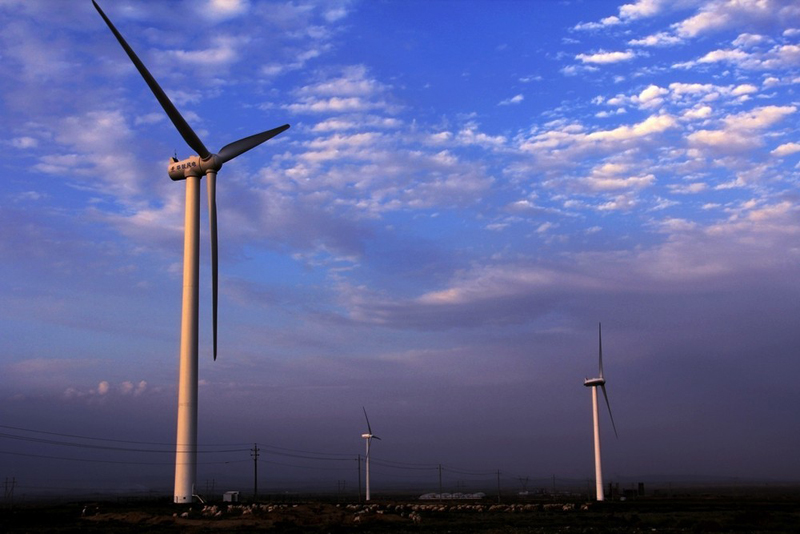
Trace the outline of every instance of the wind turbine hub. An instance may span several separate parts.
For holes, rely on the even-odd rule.
[[[170,158],[168,166],[168,173],[170,178],[174,181],[183,180],[190,176],[204,176],[209,170],[218,171],[222,166],[222,162],[216,154],[212,154],[204,159],[195,155],[183,160],[177,160],[177,158]]]

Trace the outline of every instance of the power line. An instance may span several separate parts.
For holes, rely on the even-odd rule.
[[[50,445],[86,449],[141,453],[172,454],[176,453],[176,444],[170,443],[124,440],[62,433],[4,425],[0,425],[0,429],[5,429],[44,435],[101,442],[169,447],[169,449],[162,449],[123,447],[50,439],[6,433],[0,433],[0,438]],[[501,471],[476,471],[441,465],[402,462],[372,457],[372,462],[379,466],[395,470],[412,471],[434,471],[439,470],[460,475],[479,477],[500,476],[518,481],[521,476]],[[353,455],[345,453],[311,451],[263,444],[256,447],[264,455],[277,456],[322,462],[354,461]],[[87,459],[6,451],[0,451],[0,454],[6,454],[27,457],[69,461],[129,465],[174,465],[174,462],[137,462],[114,460]],[[347,471],[349,467],[334,467],[308,466],[263,460],[257,452],[254,461],[284,467],[307,469]],[[249,448],[230,448],[213,450],[200,450],[196,452],[207,454],[212,453],[226,454],[231,453],[254,452]],[[212,465],[240,463],[251,460],[201,461],[199,465]],[[235,447],[242,444],[197,445],[199,447]]]
[[[272,445],[267,444],[262,446],[262,448],[273,449],[280,451],[287,451],[295,453],[334,456],[347,457],[348,460],[352,459],[352,454],[346,453],[330,453],[326,452],[310,451],[280,447]]]
[[[81,462],[110,464],[131,465],[174,465],[176,462],[134,462],[126,461],[104,460],[66,457],[15,452],[11,451],[4,451],[0,450],[0,454],[46,459]],[[250,460],[232,460],[228,461],[220,461],[198,462],[198,465],[209,465],[222,464],[241,463]]]
[[[327,458],[323,457],[311,456],[300,454],[294,454],[286,452],[279,452],[267,450],[264,450],[264,453],[278,456],[282,456],[294,458],[305,459],[320,461],[352,461],[353,457],[352,455],[346,458]],[[265,445],[262,449],[268,449]]]
[[[370,458],[371,462],[377,465],[384,467],[395,469],[403,470],[422,471],[426,471],[437,470],[439,466],[424,466],[414,467],[413,464],[408,464],[404,465],[398,462],[394,462],[385,460],[378,460],[374,458]]]
[[[0,433],[0,438],[13,439],[23,441],[80,448],[120,451],[127,452],[165,453],[175,453],[177,448],[167,450],[147,449],[143,449],[124,447],[117,447],[106,445],[96,445],[54,440],[9,434],[4,433]],[[249,450],[247,449],[226,449],[228,450],[205,451],[197,451],[197,453],[218,453],[241,452]]]
[[[83,448],[91,448],[103,450],[114,450],[128,452],[175,453],[177,448],[163,449],[147,449],[123,447],[115,447],[108,445],[94,445],[58,440],[50,440],[28,436],[4,433],[0,433],[0,438],[13,439],[55,445]],[[267,453],[275,455],[314,460],[352,460],[353,455],[344,453],[335,453],[286,448],[267,444],[261,446]],[[0,428],[68,438],[131,444],[176,447],[174,443],[134,441],[95,437],[61,433],[24,428],[5,425],[0,425]],[[228,449],[206,450],[198,450],[197,453],[218,453],[245,452],[251,450],[248,448],[232,448]],[[230,444],[198,444],[198,448],[203,447],[232,447],[250,445],[249,444]]]
[[[443,470],[445,471],[463,475],[478,476],[493,476],[497,474],[498,470],[490,471],[471,471],[459,469],[443,466]]]
[[[290,464],[259,459],[259,463],[272,465],[302,469],[308,469],[318,471],[351,471],[353,467],[322,467],[315,465],[304,465]]]
[[[381,459],[381,461],[387,464],[391,464],[399,468],[416,469],[438,469],[438,465],[430,464],[412,463]]]
[[[19,431],[63,437],[96,441],[102,441],[145,445],[168,446],[174,446],[175,443],[137,441],[95,437],[70,434],[39,430],[25,428],[5,425],[0,425],[0,428]],[[225,447],[244,446],[250,444],[244,443],[231,443],[229,444],[198,444],[198,447]]]

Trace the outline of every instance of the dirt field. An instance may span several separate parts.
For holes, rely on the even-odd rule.
[[[144,532],[218,533],[225,532],[258,532],[303,533],[307,532],[420,533],[514,533],[697,532],[796,532],[800,523],[800,497],[795,494],[755,497],[693,497],[651,498],[596,504],[573,502],[523,502],[498,504],[488,501],[387,501],[369,505],[357,504],[310,502],[291,504],[215,504],[180,507],[164,502],[114,503],[108,502],[18,506],[0,511],[0,533],[47,532],[55,533]]]

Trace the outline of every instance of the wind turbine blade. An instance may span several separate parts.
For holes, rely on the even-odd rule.
[[[598,329],[599,337],[599,376],[600,378],[604,378],[603,372],[602,351],[602,340],[601,323],[599,323],[599,331]]]
[[[374,439],[381,440],[381,438],[377,436],[373,436],[369,439]]]
[[[617,438],[618,436],[617,431],[615,425],[612,412],[611,413],[610,405],[605,386],[606,385],[602,384],[601,387],[607,406],[612,424],[612,428],[614,429],[615,435]]]
[[[211,247],[212,296],[212,319],[213,331],[212,335],[213,345],[213,357],[215,361],[217,357],[218,291],[218,235],[217,226],[216,189],[215,185],[216,179],[216,172],[212,171],[206,174],[208,200]]]
[[[367,414],[365,409],[362,405],[362,409],[364,412],[365,417],[368,427],[368,432],[370,435],[371,437],[372,433],[371,428]]]
[[[210,154],[200,139],[181,115],[169,99],[166,94],[113,24],[101,9],[95,0],[92,0],[94,6],[104,20],[127,54],[180,134],[190,147],[203,159],[207,158]]]
[[[288,129],[291,125],[285,124],[285,125],[257,134],[244,138],[229,144],[220,149],[218,155],[222,164],[257,146]]]

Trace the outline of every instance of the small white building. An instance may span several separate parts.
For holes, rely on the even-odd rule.
[[[223,494],[223,502],[239,502],[239,498],[240,492],[238,491],[228,491]]]
[[[424,494],[419,497],[420,500],[479,500],[486,497],[485,493],[480,492],[478,493],[432,493]]]

